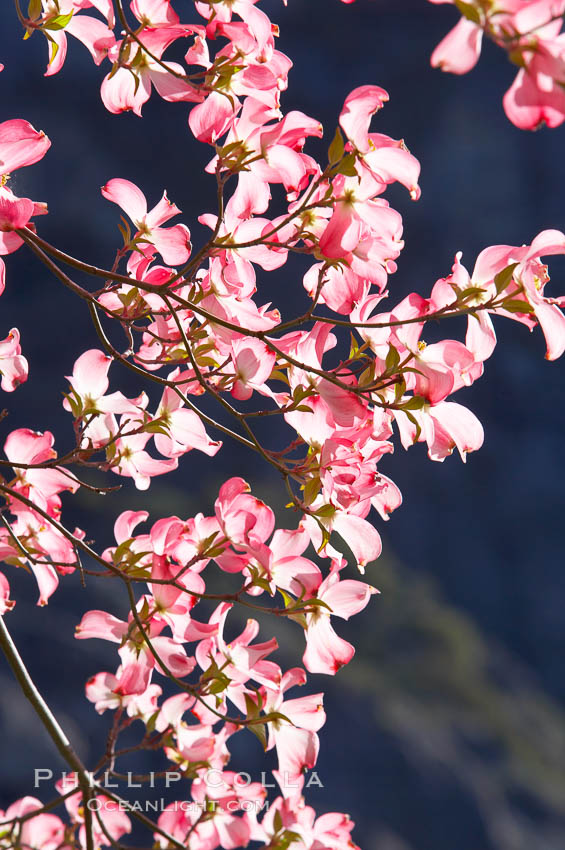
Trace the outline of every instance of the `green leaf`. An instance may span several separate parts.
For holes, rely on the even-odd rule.
[[[463,16],[477,25],[481,25],[481,19],[479,11],[470,3],[464,1],[466,0],[454,0],[454,3]]]
[[[130,550],[131,543],[133,542],[133,538],[124,541],[115,548],[113,555],[113,561],[115,565],[119,564],[125,556]]]
[[[513,273],[518,264],[519,263],[513,263],[508,266],[497,274],[494,278],[495,285],[497,294],[500,294],[509,285],[513,278]]]
[[[225,547],[222,545],[218,545],[213,547],[209,550],[202,553],[203,557],[206,557],[212,559],[216,558],[217,556],[221,554],[225,551]]]
[[[523,51],[519,49],[509,51],[507,55],[510,62],[516,65],[521,68],[526,68],[526,60]],[[559,86],[563,86],[563,83],[559,82]]]
[[[345,156],[332,172],[332,174],[341,174],[345,176],[350,176],[354,177],[357,176],[356,163],[356,159],[355,155],[350,153]]]
[[[249,569],[249,573],[252,581],[252,585],[256,586],[261,588],[270,594],[271,592],[271,588],[266,578],[259,571],[256,567],[251,566],[247,569]]]
[[[36,20],[41,15],[42,11],[42,5],[41,0],[29,0],[27,16],[29,20]]]
[[[202,675],[200,679],[200,683],[207,685],[207,693],[217,695],[223,691],[230,684],[231,680],[218,666],[216,662],[212,659],[210,664],[206,671]]]
[[[400,355],[396,347],[390,344],[388,353],[386,359],[386,368],[388,372],[392,372],[396,369],[400,362]]]
[[[285,605],[285,609],[290,609],[294,607],[296,600],[289,594],[281,588],[278,589],[283,598]]]
[[[333,609],[329,605],[322,600],[317,598],[311,598],[304,601],[304,605],[308,607],[320,608],[324,608],[332,613]]]
[[[49,65],[54,61],[59,49],[58,45],[49,33],[43,29],[42,31],[47,39],[49,43]]]
[[[160,711],[158,710],[152,714],[146,723],[146,732],[149,734],[153,733],[155,729],[155,724]]]
[[[149,604],[146,598],[144,597],[141,609],[139,612],[139,619],[144,623],[148,619],[150,611]],[[136,624],[136,628],[138,628],[137,626]]]
[[[271,374],[270,380],[277,380],[282,382],[288,385],[289,383],[287,375],[278,369],[274,369]]]
[[[355,336],[351,332],[351,340],[349,356],[349,360],[355,359],[357,354],[359,351],[359,345],[357,340]]]
[[[343,137],[338,126],[337,128],[334,137],[328,149],[328,162],[333,165],[339,162],[343,156],[345,147]]]
[[[291,843],[303,840],[302,839],[301,836],[296,833],[286,829],[279,839],[277,844],[278,850],[287,850]]]
[[[404,411],[411,410],[419,410],[425,405],[426,401],[423,397],[417,396],[413,396],[400,408]]]
[[[194,352],[195,357],[197,358],[206,353],[216,348],[215,342],[211,341],[207,341],[195,349]]]
[[[243,142],[239,140],[236,141],[223,146],[216,146],[216,152],[218,156],[222,159],[229,155],[237,150],[241,150],[243,146]]]
[[[139,568],[129,569],[129,567],[126,569],[127,575],[133,578],[138,579],[149,581],[151,580],[151,571],[146,568]]]
[[[186,768],[184,774],[185,778],[190,779],[196,779],[200,770],[204,769],[208,769],[210,766],[209,762],[205,761],[197,761],[195,762],[191,762]],[[204,814],[202,820],[208,819],[208,815]]]
[[[273,821],[274,828],[277,833],[283,831],[283,822],[282,817],[279,810],[276,810]]]
[[[264,724],[254,724],[247,727],[259,740],[264,750],[266,750],[267,745],[266,728]]]
[[[76,394],[72,387],[70,393],[63,393],[64,398],[68,401],[72,413],[74,418],[76,419],[80,417],[82,409],[82,401]]]
[[[502,307],[506,310],[512,313],[520,313],[529,314],[535,312],[533,306],[527,302],[517,299],[508,299],[503,302]]]
[[[308,397],[312,396],[314,390],[310,387],[306,387],[299,385],[295,388],[293,394],[293,399],[295,402],[299,402]]]
[[[299,613],[292,613],[288,615],[287,614],[288,618],[297,623],[306,631],[308,627],[306,616],[302,613],[298,612]]]
[[[209,554],[208,551],[214,542],[219,533],[218,531],[214,532],[199,543],[198,548],[199,554]],[[222,546],[219,551],[222,552],[223,550]],[[216,549],[219,547],[215,547]]]
[[[312,503],[318,494],[320,487],[320,480],[317,476],[312,478],[309,478],[304,487],[304,503],[308,506]]]
[[[471,286],[463,290],[459,295],[459,301],[464,301],[474,297],[483,295],[486,291],[481,287],[476,286]]]
[[[327,504],[323,505],[314,512],[317,517],[327,518],[333,517],[336,512],[336,510],[332,505]]]
[[[265,578],[258,577],[253,580],[253,586],[259,587],[269,593],[271,592],[271,588],[269,583]]]
[[[139,86],[140,80],[140,76],[130,67],[126,68],[132,75],[134,79],[134,98],[137,93]],[[143,242],[150,244],[148,239],[139,238],[133,241],[136,242],[138,241]],[[143,253],[140,249],[136,247],[136,249],[139,253]]]
[[[129,292],[123,293],[123,292],[118,294],[119,299],[126,308],[130,307],[136,299],[138,295],[138,290],[133,287]],[[117,226],[120,227],[120,225]]]
[[[369,386],[373,384],[375,380],[375,363],[371,362],[370,364],[363,372],[359,377],[358,382],[358,386],[361,388]]]
[[[395,399],[396,401],[400,400],[406,391],[406,382],[402,376],[395,384]]]
[[[229,680],[227,681],[221,679],[217,679],[208,686],[207,690],[208,694],[213,695],[217,695],[223,692],[227,688],[229,684]]]
[[[125,216],[120,216],[121,223],[118,224],[118,228],[121,234],[124,241],[124,246],[129,245],[131,238],[131,230],[128,221],[123,217]]]
[[[143,428],[144,432],[154,434],[154,433],[166,435],[166,437],[169,433],[169,429],[162,421],[156,420],[145,424]]]
[[[264,716],[264,721],[269,722],[278,720],[282,720],[294,726],[291,720],[285,715],[278,711],[274,711]]]
[[[414,416],[410,412],[406,411],[406,416],[416,428],[416,434],[414,439],[414,443],[418,442],[420,438],[421,434],[421,428],[418,422]]]
[[[257,702],[253,698],[250,694],[246,693],[244,695],[246,707],[246,713],[248,719],[254,719],[259,716],[260,710]]]
[[[210,819],[213,817],[216,811],[216,802],[206,797],[205,800],[205,807],[206,815],[205,820]]]
[[[73,11],[69,12],[71,13],[58,15],[47,22],[43,26],[43,30],[50,30],[54,31],[63,30],[67,26],[71,19],[73,15]]]

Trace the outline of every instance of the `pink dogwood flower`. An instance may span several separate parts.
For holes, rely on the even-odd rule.
[[[23,822],[21,826],[21,840],[24,846],[30,848],[41,848],[41,850],[54,850],[64,844],[65,834],[65,825],[59,817],[51,813],[40,813],[34,817]],[[27,796],[12,804],[5,812],[0,811],[0,830],[2,830],[2,824],[16,818],[22,817],[42,808],[42,802],[36,798]]]
[[[72,376],[67,376],[73,392],[72,400],[79,415],[104,413],[121,414],[128,413],[134,415],[146,406],[147,398],[144,393],[134,400],[127,399],[119,390],[106,395],[109,385],[108,372],[113,360],[98,349],[90,349],[82,354],[75,362]],[[67,397],[63,403],[64,408],[69,411],[73,408]]]
[[[101,191],[104,197],[121,207],[131,219],[137,229],[135,238],[154,246],[168,265],[184,264],[189,258],[191,251],[190,232],[184,224],[178,224],[164,229],[162,225],[181,212],[173,202],[169,201],[165,192],[160,202],[149,213],[145,197],[139,188],[129,181],[121,178],[115,178],[107,182]]]
[[[27,226],[33,216],[47,213],[46,205],[29,199],[16,197],[6,184],[11,173],[17,169],[37,163],[45,154],[51,145],[50,141],[44,133],[36,131],[29,122],[22,119],[14,119],[0,123],[0,256],[14,252],[22,243],[21,237],[13,231]],[[4,265],[0,259],[0,295],[4,287]]]
[[[28,363],[26,358],[21,354],[20,337],[18,329],[13,328],[6,339],[0,341],[0,374],[2,375],[1,386],[4,391],[9,392],[14,391],[18,385],[26,381],[28,376]]]
[[[155,433],[154,438],[155,446],[159,452],[168,458],[177,458],[194,448],[210,456],[215,456],[222,446],[222,442],[212,440],[206,432],[203,422],[194,411],[186,408],[182,399],[171,387],[165,387],[155,418],[167,433]],[[174,381],[182,389],[182,376],[179,369],[168,376],[168,380]]]
[[[317,591],[317,598],[326,604],[318,607],[311,613],[306,615],[307,623],[306,640],[307,644],[303,659],[304,664],[309,672],[334,675],[340,667],[348,663],[355,653],[355,648],[348,642],[341,638],[334,632],[330,619],[332,615],[346,619],[364,609],[368,603],[371,596],[379,591],[365,583],[354,580],[340,580],[338,572],[334,570],[324,581]]]
[[[106,0],[58,0],[56,9],[49,0],[42,0],[43,9],[42,22],[49,37],[48,44],[50,56],[45,76],[52,76],[61,70],[65,62],[67,54],[67,33],[83,43],[90,53],[95,64],[99,66],[115,43],[114,33],[110,27],[114,25],[113,6]],[[106,23],[90,15],[79,14],[83,8],[96,7],[108,18]],[[63,27],[50,27],[49,23],[54,19],[60,20],[70,16]]]
[[[10,599],[10,590],[8,581],[3,573],[0,573],[0,617],[15,607],[15,601]]]
[[[265,712],[279,712],[289,720],[277,719],[270,723],[267,750],[276,748],[279,769],[274,773],[284,779],[283,785],[289,785],[302,777],[305,769],[310,769],[316,764],[319,747],[317,732],[324,725],[326,717],[323,707],[323,694],[319,693],[291,699],[287,699],[285,694],[288,689],[297,685],[303,685],[306,681],[306,675],[302,668],[293,668],[283,675],[278,693],[268,689],[263,690]]]

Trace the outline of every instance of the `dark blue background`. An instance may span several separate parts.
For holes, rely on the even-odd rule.
[[[336,627],[360,647],[355,661],[334,680],[311,676],[312,689],[327,690],[328,721],[323,731],[319,773],[325,787],[308,797],[319,810],[348,810],[357,823],[356,842],[376,850],[561,850],[565,845],[565,705],[562,444],[565,421],[564,364],[544,362],[544,339],[514,324],[498,322],[499,348],[487,365],[486,378],[457,398],[475,411],[485,426],[485,446],[463,466],[457,458],[433,465],[421,446],[386,459],[381,466],[402,488],[405,504],[383,529],[385,555],[369,571],[369,578],[383,593],[356,622]],[[453,9],[416,0],[360,0],[350,7],[333,0],[291,0],[287,9],[274,0],[264,5],[281,27],[279,46],[295,63],[283,109],[300,109],[323,120],[328,144],[345,95],[355,86],[373,82],[390,91],[390,102],[374,121],[374,129],[404,140],[422,164],[422,199],[414,205],[404,190],[393,188],[388,197],[404,217],[406,246],[390,288],[394,301],[413,289],[426,295],[437,278],[448,273],[457,250],[471,269],[478,251],[492,243],[522,244],[547,227],[565,229],[563,129],[527,134],[516,130],[503,115],[501,97],[516,72],[499,51],[487,44],[477,70],[459,79],[430,69],[428,55],[458,17]],[[15,13],[7,3],[0,13],[1,120],[22,116],[47,133],[54,144],[43,163],[15,174],[15,191],[49,203],[50,215],[37,223],[40,233],[65,250],[107,266],[118,243],[117,214],[100,196],[99,187],[116,175],[138,182],[153,204],[164,188],[183,211],[197,246],[206,237],[195,216],[214,209],[213,179],[201,173],[210,151],[194,143],[186,127],[187,106],[165,104],[155,95],[144,108],[144,122],[132,115],[109,116],[99,99],[98,85],[107,68],[96,69],[80,44],[72,41],[64,71],[53,79],[42,79],[47,49],[39,34],[23,44]],[[113,585],[80,587],[74,578],[66,579],[46,610],[34,610],[36,591],[31,577],[5,568],[19,605],[8,621],[32,671],[84,758],[94,760],[109,719],[98,717],[82,696],[83,681],[100,669],[115,669],[114,647],[93,641],[72,643],[69,638],[83,611],[96,606],[124,613],[125,601]],[[23,250],[7,259],[8,281],[2,304],[0,335],[18,325],[31,366],[29,382],[1,402],[10,410],[0,440],[14,427],[53,428],[61,452],[72,438],[69,418],[58,407],[63,378],[84,348],[98,345],[85,310]],[[103,500],[84,494],[65,500],[66,517],[86,527],[100,549],[111,542],[112,519],[122,508],[150,506],[153,516],[209,512],[220,481],[233,473],[246,476],[260,496],[281,508],[285,497],[270,470],[228,443],[214,465],[189,454],[177,475],[155,480],[146,496],[127,483],[120,494]],[[0,715],[2,722],[0,804],[30,791],[34,767],[62,768],[5,666],[0,666]],[[299,264],[292,262],[281,272],[259,279],[263,296],[291,315],[305,303]],[[281,629],[281,663],[296,664],[301,638],[297,628]],[[262,765],[258,746],[240,735],[233,740],[238,765]],[[551,261],[555,294],[563,292],[564,262]],[[134,392],[137,386],[113,366],[112,384]]]

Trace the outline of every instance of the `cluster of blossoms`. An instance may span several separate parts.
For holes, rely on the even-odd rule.
[[[100,713],[111,708],[143,721],[148,729],[162,735],[165,756],[192,780],[192,801],[215,800],[219,806],[213,821],[195,827],[194,846],[244,846],[258,830],[245,810],[242,817],[231,813],[227,803],[234,795],[246,801],[264,799],[266,791],[260,784],[237,786],[237,775],[224,769],[229,759],[228,738],[246,727],[255,733],[266,749],[276,748],[278,766],[274,773],[284,797],[276,804],[300,813],[304,771],[315,766],[319,747],[317,732],[325,722],[322,693],[289,698],[287,691],[306,682],[306,672],[298,666],[284,672],[269,656],[278,648],[276,639],[258,642],[259,622],[250,618],[241,633],[227,641],[225,623],[234,604],[239,603],[264,612],[269,610],[253,601],[264,594],[282,594],[286,614],[304,627],[306,642],[303,663],[309,672],[333,674],[353,657],[354,648],[333,631],[331,616],[347,619],[365,608],[374,589],[366,583],[339,577],[345,563],[335,562],[326,578],[314,562],[302,556],[310,540],[305,529],[273,531],[276,520],[271,509],[250,494],[247,483],[235,477],[222,485],[212,518],[200,514],[185,521],[173,517],[155,522],[148,535],[132,535],[137,524],[147,519],[147,513],[127,511],[116,520],[115,533],[117,545],[102,555],[128,575],[147,576],[148,592],[138,599],[126,623],[103,611],[88,611],[77,628],[77,638],[102,638],[119,644],[120,665],[115,673],[99,673],[87,683],[86,694]],[[225,573],[239,576],[241,587],[231,596],[233,602],[221,601],[204,623],[195,618],[195,606],[208,598],[203,574],[212,560]],[[153,673],[172,676],[181,691],[159,704],[162,689],[152,681]],[[187,829],[186,815],[168,831]],[[168,825],[171,817],[166,813],[158,823]],[[196,822],[198,809],[190,809]]]
[[[66,823],[57,815],[45,812],[40,800],[31,796],[27,796],[15,802],[4,812],[0,810],[0,847],[12,847],[9,830],[5,834],[2,828],[3,822],[20,824],[18,836],[20,846],[28,848],[46,848],[50,850],[86,845],[85,817],[82,808],[82,797],[80,792],[70,793],[76,785],[76,780],[72,776],[57,782],[57,789],[64,797],[70,823]],[[95,846],[109,846],[131,830],[131,824],[129,819],[113,800],[104,799],[98,817],[92,824],[92,830]],[[95,796],[92,801],[98,801]]]
[[[187,798],[202,808],[170,807],[153,826],[158,847],[230,850],[256,840],[271,848],[351,848],[351,821],[337,812],[316,817],[302,797],[305,771],[315,766],[324,719],[323,693],[288,697],[286,691],[307,681],[302,666],[283,671],[271,657],[277,648],[276,638],[258,641],[259,621],[251,618],[238,636],[228,640],[226,621],[235,605],[295,621],[305,632],[304,666],[309,673],[335,674],[354,655],[354,647],[334,631],[331,616],[347,619],[365,608],[376,589],[361,581],[343,577],[350,551],[361,573],[381,552],[380,535],[368,518],[373,508],[383,521],[402,503],[399,488],[378,467],[399,439],[404,448],[425,442],[430,459],[441,461],[456,449],[462,458],[482,445],[483,429],[475,415],[451,396],[480,378],[497,342],[492,317],[501,315],[542,331],[550,361],[565,351],[565,298],[545,295],[549,276],[542,257],[565,253],[565,234],[548,229],[523,246],[498,245],[483,250],[470,274],[457,253],[451,272],[434,283],[428,296],[413,293],[390,305],[388,284],[403,246],[401,215],[383,198],[389,184],[400,182],[417,201],[420,166],[403,141],[370,130],[371,118],[389,98],[377,85],[357,87],[346,99],[324,164],[305,151],[308,139],[324,136],[320,122],[298,111],[282,112],[280,101],[292,62],[273,45],[278,30],[253,0],[195,1],[197,23],[183,23],[168,0],[132,0],[127,13],[121,0],[31,0],[27,18],[19,11],[27,36],[39,29],[50,43],[49,75],[62,68],[69,33],[87,45],[97,65],[108,59],[113,66],[101,84],[102,100],[110,112],[141,111],[154,86],[164,100],[192,102],[187,124],[195,137],[213,149],[207,170],[216,182],[217,209],[198,218],[212,233],[194,254],[187,225],[167,223],[181,212],[165,194],[151,210],[142,190],[125,178],[109,178],[101,194],[125,213],[119,226],[123,241],[109,270],[65,254],[41,238],[31,219],[47,211],[45,204],[16,196],[9,187],[9,172],[38,162],[48,151],[50,140],[22,119],[0,123],[0,254],[7,255],[24,245],[35,253],[59,282],[85,302],[101,344],[76,359],[63,404],[73,419],[74,445],[58,457],[53,435],[20,428],[5,437],[3,463],[14,475],[0,480],[5,506],[0,529],[0,556],[6,564],[32,570],[39,586],[39,604],[47,604],[61,576],[73,572],[121,580],[131,608],[127,622],[106,611],[88,611],[75,635],[118,643],[118,669],[93,676],[85,691],[98,712],[115,711],[108,749],[91,776],[69,755],[77,779],[70,791],[58,787],[71,821],[66,825],[34,798],[24,798],[0,815],[0,848],[18,840],[34,850],[112,845],[131,828],[129,820],[99,784],[100,770],[115,776],[118,736],[135,720],[145,727],[138,749],[157,750],[191,783]],[[282,478],[299,519],[294,529],[275,529],[274,511],[252,496],[245,480],[233,477],[222,485],[212,516],[162,518],[145,534],[133,534],[148,513],[125,510],[114,524],[116,545],[97,553],[81,529],[69,530],[61,520],[61,493],[96,487],[81,479],[93,467],[149,488],[153,477],[169,473],[193,448],[213,458],[229,439],[257,452]],[[524,59],[523,79],[532,80],[542,41],[526,41],[519,11],[547,11],[548,3],[516,3],[512,15],[484,2],[463,4],[465,17],[454,35],[437,49],[434,61],[458,71],[477,52],[482,30],[512,38]],[[265,789],[257,784],[241,787],[228,765],[228,738],[246,728],[277,754],[280,794],[260,821],[253,810],[234,813],[232,803],[264,801]],[[303,259],[307,311],[285,322],[277,308],[257,301],[258,277],[283,266],[292,253]],[[16,328],[0,344],[1,389],[11,391],[28,376]],[[162,392],[155,406],[141,385],[135,398],[110,390],[109,369],[116,362]],[[281,416],[291,433],[285,449],[262,445],[252,427],[257,417]],[[425,323],[463,315],[468,320],[465,338],[425,343]],[[198,399],[206,394],[233,417],[233,431],[200,409]],[[237,587],[226,593],[208,592],[205,580],[213,563]],[[7,577],[0,572],[0,626],[13,606]],[[162,59],[167,48],[188,37],[185,65]],[[113,346],[105,327],[121,327],[129,342],[125,354]],[[91,291],[69,274],[103,279],[103,288]],[[177,688],[164,700],[157,674]],[[12,661],[16,656],[0,630],[1,645]],[[304,553],[309,549],[325,560],[323,569]],[[107,803],[102,814],[89,805],[100,798]],[[219,785],[208,782],[210,769],[222,776]]]
[[[479,58],[484,35],[506,52],[510,61],[520,69],[503,99],[503,106],[509,120],[520,129],[534,130],[545,124],[549,127],[557,127],[565,121],[565,33],[561,32],[565,13],[565,0],[428,0],[435,4],[452,4],[461,14],[462,18],[434,50],[431,59],[433,66],[455,74],[465,74],[475,66]],[[356,0],[341,0],[350,4]]]
[[[556,127],[565,121],[565,34],[561,32],[565,7],[563,0],[471,0],[465,3],[458,0],[429,0],[433,3],[453,3],[462,14],[461,20],[436,48],[432,55],[432,64],[446,71],[458,74],[466,73],[474,67],[480,55],[483,34],[507,52],[510,60],[519,67],[515,80],[503,98],[504,109],[511,122],[521,129],[535,129],[545,123],[549,127]]]

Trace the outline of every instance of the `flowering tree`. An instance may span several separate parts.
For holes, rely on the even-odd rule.
[[[501,316],[542,332],[550,361],[565,351],[565,296],[547,296],[548,270],[542,258],[565,253],[565,234],[546,229],[525,246],[496,245],[481,251],[470,273],[457,253],[452,269],[427,292],[387,303],[390,279],[403,246],[401,216],[384,197],[388,186],[398,182],[417,201],[420,164],[403,143],[370,128],[389,96],[375,84],[355,88],[337,113],[322,162],[308,153],[308,141],[325,136],[317,118],[280,107],[292,62],[274,46],[278,30],[255,0],[196,0],[191,11],[157,0],[32,0],[25,11],[17,0],[14,5],[26,36],[46,37],[49,77],[64,66],[68,34],[83,42],[97,64],[105,67],[100,97],[111,114],[131,110],[138,116],[151,95],[188,104],[188,132],[210,149],[209,180],[215,187],[199,218],[211,236],[195,251],[186,223],[168,223],[182,213],[165,194],[151,209],[142,189],[121,176],[107,180],[101,195],[120,210],[119,240],[107,269],[66,253],[38,234],[46,204],[17,196],[9,186],[11,173],[42,161],[51,146],[48,137],[21,118],[0,123],[0,254],[31,250],[60,284],[81,300],[100,344],[81,353],[66,380],[63,405],[72,421],[60,454],[39,420],[5,434],[0,549],[8,568],[0,574],[0,643],[18,681],[70,770],[48,803],[26,796],[0,814],[0,846],[51,850],[121,845],[135,818],[147,831],[146,845],[230,850],[253,841],[270,848],[339,848],[352,845],[352,823],[344,813],[317,814],[304,800],[305,771],[315,767],[324,720],[323,693],[295,694],[311,674],[335,675],[355,654],[333,618],[347,619],[365,609],[376,589],[350,573],[350,555],[360,572],[382,552],[377,525],[402,503],[398,486],[377,468],[398,440],[404,448],[423,442],[432,461],[480,449],[484,432],[475,414],[450,397],[479,378],[496,345],[495,318]],[[112,582],[130,603],[127,621],[110,611],[90,610],[77,625],[76,637],[117,643],[116,668],[91,677],[85,690],[96,711],[111,713],[109,733],[96,764],[84,765],[36,687],[9,633],[10,568],[33,572],[43,606],[70,572]],[[152,521],[146,511],[127,510],[116,517],[112,544],[99,551],[88,541],[88,528],[71,528],[63,515],[63,501],[84,488],[103,495],[121,486],[147,490],[153,477],[174,471],[192,449],[220,459],[234,439],[271,466],[294,510],[291,528],[276,527],[274,511],[255,496],[242,476],[223,482],[212,512]],[[433,63],[462,74],[477,58],[483,31],[523,65],[504,105],[509,117],[521,127],[562,122],[559,32],[564,4],[552,0],[455,2],[462,20],[432,56]],[[153,820],[126,804],[106,780],[124,778],[122,762],[133,748],[121,742],[132,726],[138,735],[133,750],[160,752],[163,773],[182,776],[182,797]],[[276,753],[279,794],[265,806],[266,788],[228,769],[231,736],[252,734]],[[303,263],[302,283],[310,302],[304,314],[287,318],[262,298],[263,274],[283,267],[292,253]],[[272,617],[292,620],[305,637],[302,665],[283,670],[273,658],[277,639],[259,631]],[[12,393],[29,375],[16,328],[0,344],[1,390]],[[425,344],[427,323],[465,318],[465,341],[449,338]],[[259,439],[257,422],[275,415],[287,425],[287,444],[278,449]],[[138,394],[130,398],[109,383],[119,367],[134,374]],[[231,611],[241,606],[253,615],[239,635],[229,638]],[[9,263],[0,259],[0,289],[10,285]],[[92,483],[92,470],[109,473],[104,487]],[[148,393],[154,383],[162,394],[154,405]],[[135,776],[138,783],[154,781],[154,772]],[[182,46],[184,63],[167,56]],[[216,419],[205,397],[223,413]],[[64,803],[66,819],[52,812]]]

